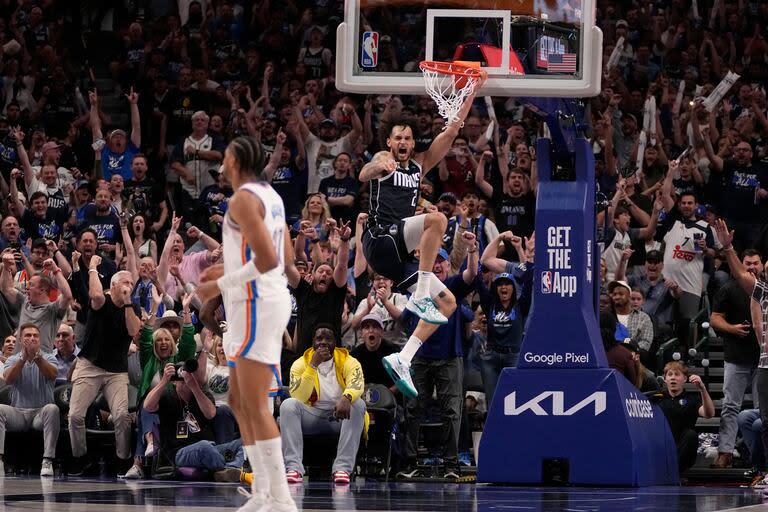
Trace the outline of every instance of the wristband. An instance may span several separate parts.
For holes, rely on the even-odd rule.
[[[341,241],[346,243],[347,241],[348,243],[351,237],[340,237],[340,239]]]
[[[89,273],[94,272],[98,272],[98,269],[89,269],[88,271]]]
[[[218,286],[221,291],[245,284],[258,278],[261,274],[256,267],[255,264],[249,261],[239,269],[233,272],[226,274],[216,280]]]

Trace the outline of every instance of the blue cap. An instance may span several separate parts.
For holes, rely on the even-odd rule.
[[[449,260],[449,255],[447,251],[445,249],[441,248],[438,253],[437,257],[440,258],[442,258],[444,260]]]
[[[497,274],[494,278],[494,282],[498,281],[502,279],[506,279],[514,283],[514,279],[512,275],[512,274],[505,272]]]

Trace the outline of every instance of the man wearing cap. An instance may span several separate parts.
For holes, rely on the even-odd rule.
[[[408,339],[399,321],[408,299],[402,294],[392,292],[393,281],[380,274],[373,272],[370,292],[364,299],[360,301],[351,321],[353,329],[362,329],[362,321],[372,314],[381,321],[383,332],[382,337],[389,342],[399,347],[403,347]]]
[[[617,41],[622,37],[624,38],[624,42],[619,54],[620,59],[617,66],[624,71],[630,62],[634,61],[634,50],[629,39],[629,24],[625,19],[621,19],[616,22],[615,40]]]
[[[616,92],[609,101],[609,105],[608,109],[611,113],[613,126],[620,126],[619,130],[613,129],[613,143],[618,163],[618,168],[623,168],[629,163],[631,150],[633,146],[637,143],[639,135],[638,130],[638,123],[636,117],[632,114],[628,112],[623,112],[620,108],[620,104],[623,98],[622,94]]]
[[[131,88],[130,93],[126,95],[130,105],[131,119],[131,135],[129,140],[125,131],[121,129],[114,130],[108,134],[108,140],[104,140],[99,112],[98,97],[96,90],[88,92],[91,106],[90,115],[90,125],[93,136],[93,148],[101,153],[101,169],[104,180],[110,180],[112,174],[121,174],[126,182],[131,179],[131,164],[134,157],[139,151],[141,143],[141,126],[138,105],[139,95]]]
[[[333,55],[332,51],[324,46],[323,40],[325,35],[323,29],[317,25],[313,25],[308,32],[307,45],[300,49],[297,61],[303,63],[309,72],[309,78],[319,79],[323,79],[327,77],[332,65]]]
[[[641,354],[647,354],[651,348],[654,335],[652,321],[646,312],[634,310],[631,306],[630,299],[631,289],[626,281],[613,281],[608,286],[608,291],[611,297],[614,311],[620,323],[626,327],[629,331],[631,339],[637,343],[641,350]]]
[[[28,196],[30,196],[36,192],[44,192],[48,198],[48,208],[62,216],[68,216],[69,198],[64,195],[59,177],[58,163],[60,156],[60,146],[57,142],[49,141],[42,146],[43,165],[39,168],[39,177],[31,165],[26,151],[22,146],[18,147],[18,152]],[[71,181],[72,177],[69,172],[63,169]]]
[[[735,445],[737,430],[737,417],[741,408],[745,392],[749,389],[754,400],[757,396],[757,381],[755,377],[760,354],[760,349],[752,323],[750,311],[750,296],[746,293],[735,279],[731,279],[728,283],[717,291],[714,300],[710,319],[711,325],[723,339],[724,357],[723,401],[719,431],[718,457],[713,467],[726,468],[732,466],[732,453]],[[741,262],[746,271],[757,279],[761,276],[763,268],[760,255],[755,249],[747,249],[742,253]]]
[[[311,133],[304,120],[302,111],[296,106],[295,111],[295,118],[298,122],[299,132],[305,144],[308,169],[307,194],[317,193],[322,179],[331,176],[334,172],[333,161],[342,151],[352,155],[354,151],[354,146],[363,131],[362,123],[353,106],[344,103],[340,108],[344,115],[350,116],[352,124],[352,129],[345,137],[338,138],[338,129],[335,121],[331,119],[325,119],[320,124],[318,136]]]
[[[411,363],[413,382],[418,394],[417,398],[406,400],[406,467],[397,474],[399,478],[409,479],[422,476],[416,464],[420,422],[428,402],[436,391],[438,402],[442,404],[443,441],[445,468],[443,474],[444,478],[459,479],[458,452],[458,437],[463,404],[463,374],[462,347],[464,332],[461,308],[457,308],[448,318],[448,323],[439,326],[435,332],[422,343]],[[474,282],[477,275],[479,256],[475,240],[471,237],[466,268],[463,272],[449,277],[450,266],[449,255],[443,248],[439,250],[433,269],[434,275],[453,293],[458,304],[474,290]],[[412,332],[419,318],[406,308],[401,319],[408,332]]]
[[[646,253],[644,272],[638,275],[632,275],[627,279],[628,283],[633,289],[637,288],[642,292],[645,298],[642,310],[650,316],[655,322],[655,335],[667,336],[661,333],[671,334],[674,322],[674,314],[677,300],[682,292],[679,285],[673,280],[665,277],[663,273],[663,254],[658,250],[651,250]],[[628,256],[626,252],[622,255],[622,260],[616,273],[616,280],[620,281],[625,280],[625,269]]]
[[[330,207],[332,217],[343,222],[347,222],[352,220],[354,215],[354,207],[358,192],[358,181],[353,177],[352,159],[351,155],[345,152],[341,152],[334,158],[333,163],[334,174],[321,180],[319,186],[319,192],[324,195]]]
[[[381,363],[382,358],[399,351],[395,346],[383,339],[384,324],[380,316],[374,313],[366,314],[360,323],[360,337],[363,342],[350,351],[350,355],[360,362],[366,383],[373,383],[385,385],[394,393],[399,392],[392,379],[386,371]]]

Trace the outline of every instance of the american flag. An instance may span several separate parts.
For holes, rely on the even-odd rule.
[[[576,73],[576,53],[555,54],[551,53],[548,56],[548,71],[553,72]]]

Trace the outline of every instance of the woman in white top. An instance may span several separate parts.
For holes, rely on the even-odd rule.
[[[214,433],[216,444],[221,444],[232,441],[238,431],[236,419],[228,403],[229,383],[229,368],[224,350],[222,337],[214,335],[206,340],[206,349],[210,351],[207,360],[206,383],[213,397],[216,408],[216,415],[214,419]]]
[[[154,238],[154,233],[151,232],[151,227],[147,225],[147,219],[141,214],[136,214],[131,220],[129,224],[129,230],[137,257],[137,260],[147,257],[151,257],[154,262],[157,263],[157,244]]]

